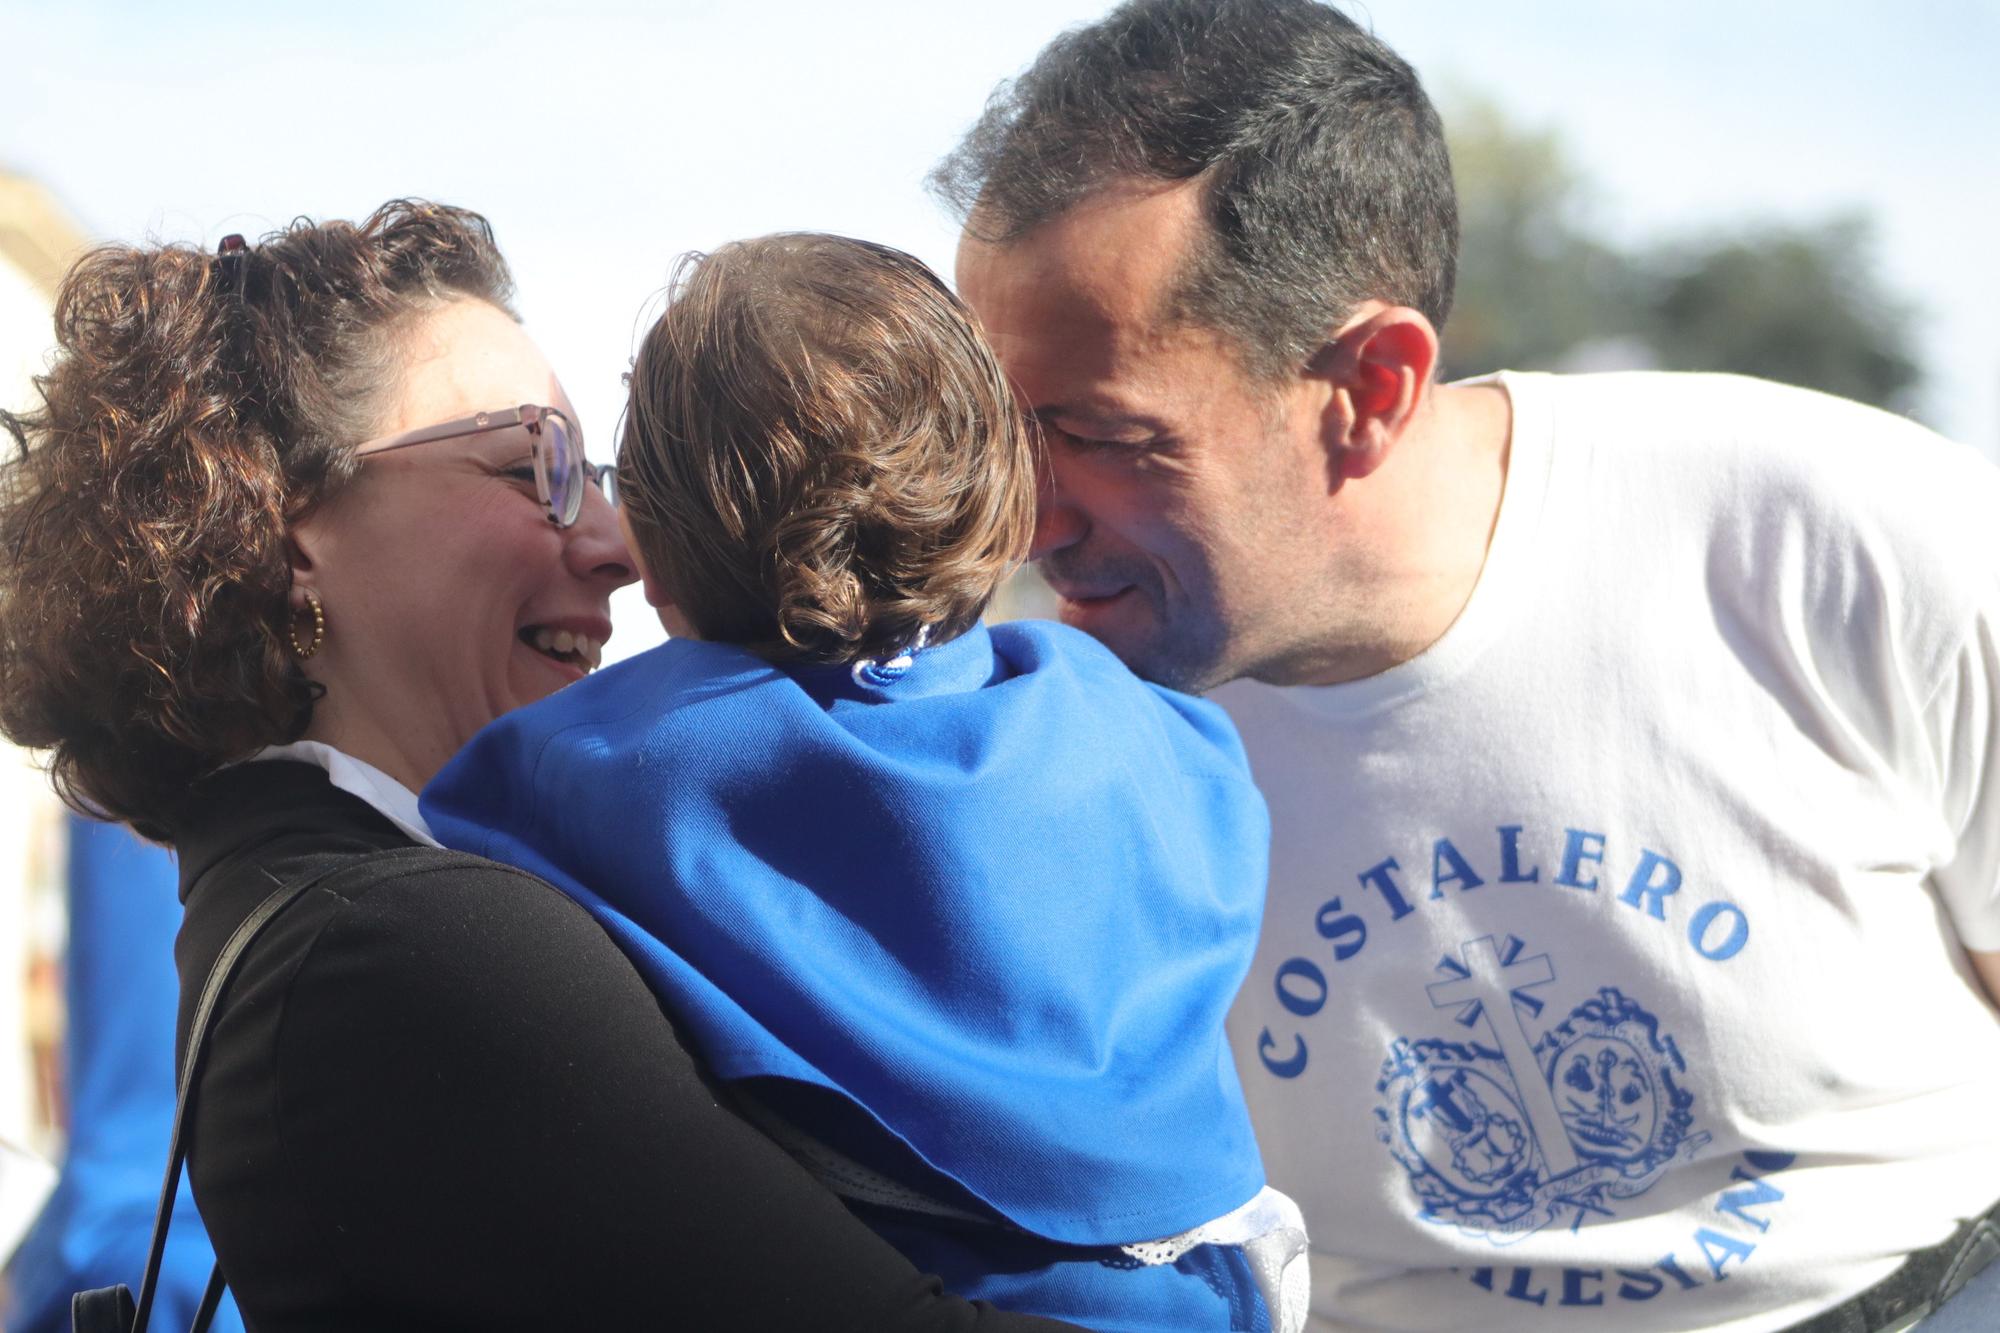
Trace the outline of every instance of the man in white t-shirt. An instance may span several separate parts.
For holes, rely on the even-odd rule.
[[[933,181],[967,218],[958,276],[1049,443],[1037,551],[1064,613],[1155,681],[1218,694],[1240,725],[1274,817],[1273,876],[1262,945],[1231,1027],[1272,1182],[1301,1201],[1312,1236],[1315,1328],[1876,1331],[1904,1326],[2000,1247],[1987,1215],[2000,1189],[2000,799],[2000,472],[1904,421],[1832,398],[1726,376],[1511,376],[1433,383],[1453,278],[1457,218],[1439,123],[1408,66],[1349,20],[1309,0],[1141,0],[1058,40],[1002,94]],[[1939,1316],[1977,1319],[1996,1268]]]

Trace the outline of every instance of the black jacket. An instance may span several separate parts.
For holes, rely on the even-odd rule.
[[[652,994],[611,939],[572,901],[531,875],[470,856],[419,850],[388,821],[308,765],[266,761],[230,768],[205,783],[179,842],[186,920],[175,950],[181,976],[180,1045],[202,982],[228,934],[278,883],[334,866],[341,871],[286,909],[250,950],[218,1008],[189,1143],[196,1198],[248,1326],[257,1333],[339,1329],[767,1329],[1016,1333],[1065,1327],[945,1297],[764,1136],[719,1102]]]

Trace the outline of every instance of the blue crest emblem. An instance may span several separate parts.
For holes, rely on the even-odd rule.
[[[1407,1172],[1428,1221],[1452,1225],[1502,1246],[1561,1220],[1579,1228],[1588,1216],[1615,1216],[1613,1204],[1650,1190],[1677,1156],[1691,1156],[1710,1136],[1693,1130],[1693,1096],[1679,1082],[1687,1067],[1673,1039],[1660,1031],[1656,1017],[1614,988],[1604,987],[1553,1026],[1534,1031],[1545,1004],[1532,993],[1556,978],[1547,954],[1524,956],[1524,943],[1510,936],[1498,947],[1490,936],[1474,940],[1438,964],[1446,979],[1426,986],[1431,1002],[1491,1041],[1399,1038],[1393,1044],[1378,1081],[1378,1135]]]

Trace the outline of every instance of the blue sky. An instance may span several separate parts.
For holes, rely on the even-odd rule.
[[[297,215],[354,216],[399,193],[434,197],[486,211],[518,273],[522,309],[601,445],[610,437],[636,327],[680,251],[781,228],[835,229],[904,246],[948,272],[956,229],[920,188],[925,171],[969,123],[996,81],[1020,69],[1055,32],[1103,13],[1104,4],[1038,0],[967,4],[952,0],[767,0],[763,3],[548,3],[144,4],[0,0],[0,48],[9,75],[0,110],[0,165],[41,178],[95,237],[214,240],[231,230],[253,233]],[[1990,71],[2000,50],[2000,5],[1983,0],[1762,0],[1514,0],[1368,0],[1346,6],[1411,59],[1435,89],[1477,89],[1524,123],[1558,129],[1595,185],[1599,219],[1627,239],[1684,235],[1754,217],[1808,219],[1857,208],[1876,218],[1884,271],[1920,307],[1927,421],[2000,459],[2000,97]]]

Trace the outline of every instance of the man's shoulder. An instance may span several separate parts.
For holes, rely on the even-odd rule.
[[[1860,414],[1890,422],[1906,421],[1894,414],[1835,394],[1773,380],[1727,372],[1632,370],[1579,373],[1508,372],[1496,377],[1506,382],[1511,391],[1539,388],[1571,404],[1584,402],[1618,411],[1630,406],[1698,410],[1726,407],[1775,419],[1802,413]]]
[[[1545,414],[1559,490],[1572,513],[1596,510],[1603,519],[1661,533],[1707,532],[1711,545],[1747,552],[1753,562],[1771,558],[1788,545],[1880,556],[1922,582],[1992,561],[2000,502],[2000,469],[1977,453],[1905,417],[1817,391],[1734,375],[1643,372],[1596,375],[1524,377],[1518,391]]]
[[[1515,376],[1508,383],[1517,400],[1548,407],[1549,429],[1561,444],[1644,458],[1649,451],[1662,451],[1685,472],[1703,464],[1839,480],[1851,473],[1874,475],[1891,468],[1903,473],[1990,474],[1995,470],[1972,450],[1948,440],[1908,417],[1824,392],[1740,375],[1715,373],[1619,372],[1598,374]]]

